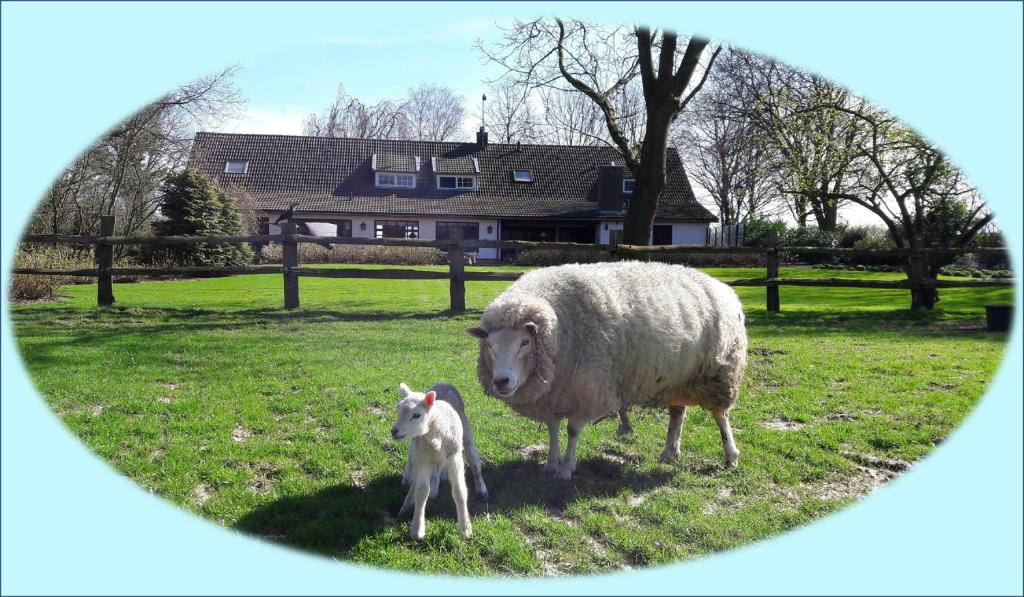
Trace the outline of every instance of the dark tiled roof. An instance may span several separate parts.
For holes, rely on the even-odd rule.
[[[436,174],[464,174],[471,175],[479,173],[478,164],[474,160],[474,156],[468,156],[453,157],[451,158],[439,157],[433,160],[432,164],[435,170]]]
[[[475,143],[430,142],[307,137],[299,136],[197,133],[189,163],[217,179],[227,190],[244,190],[254,198],[259,209],[269,210],[284,209],[290,201],[301,203],[297,211],[326,211],[344,213],[475,216],[499,218],[528,218],[551,217],[598,220],[596,163],[621,162],[621,155],[611,147],[491,144],[481,150]],[[657,218],[671,220],[711,221],[715,218],[695,200],[677,153],[673,149],[668,156],[667,185],[659,204]],[[414,189],[377,189],[371,163],[375,153],[379,161],[382,156],[419,156],[421,164]],[[445,166],[465,168],[475,157],[479,165],[478,190],[437,190],[431,157]],[[224,174],[226,160],[245,160],[249,162],[246,174]],[[535,178],[533,183],[514,183],[511,172],[516,169],[531,169]]]
[[[386,172],[396,172],[409,173],[418,171],[417,162],[417,158],[419,157],[422,164],[422,156],[388,154],[383,153],[381,154],[375,154],[375,165],[377,171]]]

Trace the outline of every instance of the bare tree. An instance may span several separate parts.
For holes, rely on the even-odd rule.
[[[718,53],[714,51],[701,63],[708,40],[696,37],[690,38],[677,61],[678,36],[669,30],[655,35],[646,27],[606,29],[592,23],[577,21],[564,22],[556,18],[553,22],[543,19],[526,22],[518,21],[506,30],[501,40],[487,47],[479,40],[477,46],[486,59],[505,68],[505,77],[530,87],[574,90],[588,98],[599,108],[611,143],[619,150],[635,181],[634,194],[626,214],[624,225],[624,242],[636,244],[649,244],[658,201],[664,188],[669,128],[677,116],[700,90]],[[640,142],[632,142],[624,127],[633,113],[623,112],[620,97],[631,82],[639,78],[644,102],[643,133]],[[653,57],[655,47],[658,51],[657,69]],[[702,69],[703,76],[694,77]]]
[[[320,114],[310,114],[303,123],[304,135],[324,137],[340,137],[378,139],[387,139],[408,138],[409,133],[404,113],[404,104],[386,99],[372,105],[367,105],[347,93],[343,85],[339,84],[335,98],[331,105]]]
[[[709,193],[722,225],[738,224],[752,218],[763,217],[775,212],[776,204],[769,163],[768,149],[752,124],[731,119],[718,109],[719,103],[709,92],[718,90],[708,90],[679,122],[671,138],[680,151],[690,177]]]
[[[234,66],[181,86],[116,125],[67,169],[49,190],[39,209],[49,211],[48,232],[95,233],[101,215],[117,215],[118,232],[128,234],[145,230],[158,209],[157,192],[164,178],[185,164],[196,129],[213,125],[236,114],[244,101],[233,82],[240,68]]]
[[[850,114],[865,106],[864,100],[820,77],[791,68],[768,58],[732,49],[717,70],[723,91],[717,95],[720,111],[735,121],[754,126],[771,151],[778,190],[789,197],[788,208],[801,228],[812,216],[820,230],[835,230],[842,200],[836,198],[855,181],[851,166],[857,158],[859,145],[867,133],[864,123]]]
[[[407,138],[412,140],[443,141],[453,140],[464,135],[463,121],[466,115],[462,96],[457,95],[451,88],[441,85],[425,83],[409,90],[409,96],[403,103],[400,113],[405,122]]]
[[[530,88],[525,85],[520,85],[511,80],[500,81],[487,92],[486,113],[486,123],[494,133],[496,143],[535,143],[541,139],[541,124],[537,113],[531,104]]]

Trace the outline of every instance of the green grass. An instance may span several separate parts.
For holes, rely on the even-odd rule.
[[[635,435],[617,441],[614,421],[604,421],[582,432],[577,475],[571,482],[554,481],[541,471],[547,432],[482,393],[474,378],[476,342],[462,332],[508,283],[467,283],[468,315],[447,317],[447,282],[301,279],[302,310],[283,312],[281,282],[277,275],[115,285],[116,308],[95,309],[95,286],[65,287],[66,301],[13,307],[13,320],[24,361],[48,403],[74,434],[119,470],[162,497],[207,519],[257,536],[331,556],[390,568],[473,575],[536,575],[590,573],[666,563],[732,548],[800,526],[842,507],[921,458],[946,438],[979,400],[1000,361],[1006,336],[983,333],[983,304],[1012,301],[1010,289],[945,289],[936,312],[909,313],[907,291],[782,287],[780,315],[764,313],[764,288],[738,288],[747,310],[751,353],[745,383],[733,417],[742,464],[724,471],[717,427],[707,413],[691,410],[684,428],[680,462],[672,467],[658,462],[668,418],[664,412],[633,411]],[[428,506],[427,539],[420,545],[408,539],[409,521],[393,518],[405,492],[399,481],[406,450],[388,436],[400,380],[420,389],[441,380],[456,384],[465,395],[493,497],[489,503],[471,503],[475,536],[469,541],[458,536],[449,494]],[[763,277],[763,270],[708,270],[723,279]],[[834,277],[838,273],[785,267],[783,277]],[[895,274],[841,272],[867,279],[899,279]]]

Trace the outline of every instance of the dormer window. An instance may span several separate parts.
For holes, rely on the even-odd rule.
[[[415,175],[411,174],[377,172],[376,175],[376,186],[386,188],[415,188]]]
[[[533,182],[533,174],[531,170],[513,170],[513,178],[514,182],[525,183],[529,183]]]
[[[248,166],[248,161],[234,160],[228,160],[225,165],[224,172],[230,174],[246,174]]]
[[[439,175],[437,178],[437,188],[442,189],[463,189],[472,190],[477,188],[477,180],[475,176],[449,176]]]
[[[624,177],[622,191],[624,195],[633,195],[634,191],[635,183],[635,179],[625,178]]]

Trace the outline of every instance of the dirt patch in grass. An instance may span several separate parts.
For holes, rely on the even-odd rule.
[[[234,442],[242,442],[252,437],[255,433],[250,430],[240,427],[236,427],[232,432],[231,437]]]
[[[773,430],[788,431],[796,431],[802,429],[805,425],[803,423],[783,417],[779,417],[771,420],[766,421],[761,424],[764,428]]]
[[[195,501],[198,506],[202,506],[212,497],[214,490],[206,484],[200,484],[195,487],[193,493],[195,497]]]

